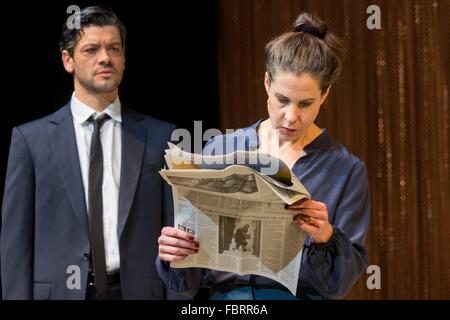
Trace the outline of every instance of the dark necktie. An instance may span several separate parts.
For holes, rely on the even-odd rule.
[[[103,202],[102,193],[103,171],[103,154],[100,136],[100,130],[104,122],[110,118],[106,115],[97,119],[89,118],[94,125],[94,130],[91,138],[90,155],[88,197],[89,207],[89,228],[94,275],[96,288],[100,294],[105,295],[107,288],[106,261],[104,244],[103,221]]]

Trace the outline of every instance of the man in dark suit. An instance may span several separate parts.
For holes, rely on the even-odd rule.
[[[65,24],[60,45],[64,69],[74,76],[74,92],[69,103],[50,116],[13,128],[2,210],[1,249],[1,272],[3,299],[163,299],[166,294],[154,264],[158,251],[157,240],[161,226],[172,223],[164,218],[172,216],[170,192],[157,172],[163,165],[164,150],[174,128],[171,124],[137,113],[122,105],[118,97],[118,90],[125,66],[125,28],[111,9],[100,7],[89,7],[81,11],[79,28]]]

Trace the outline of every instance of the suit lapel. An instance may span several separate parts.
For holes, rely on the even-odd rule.
[[[122,117],[122,124],[121,128],[122,138],[121,175],[120,180],[119,198],[118,219],[118,237],[120,238],[123,231],[130,212],[140,175],[146,143],[146,137],[147,133],[146,129],[139,124],[139,115],[136,114],[124,107],[123,106]]]
[[[87,210],[86,207],[84,189],[82,179],[74,127],[69,104],[68,104],[53,115],[50,119],[52,125],[49,132],[53,151],[60,174],[61,174],[63,183],[74,211],[83,229],[86,230],[86,235],[89,235],[88,230]]]

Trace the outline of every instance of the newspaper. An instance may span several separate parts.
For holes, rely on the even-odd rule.
[[[168,169],[161,169],[160,174],[172,186],[175,214],[174,221],[177,228],[192,233],[200,244],[199,254],[190,255],[182,261],[170,263],[173,268],[201,267],[236,273],[241,275],[250,274],[261,275],[281,283],[295,295],[296,291],[305,235],[293,221],[293,213],[285,209],[285,204],[291,204],[305,198],[310,198],[309,193],[287,166],[278,159],[272,157],[271,161],[278,161],[277,170],[269,174],[263,174],[265,166],[259,166],[258,161],[262,158],[260,154],[240,151],[225,156],[205,156],[187,153],[171,144],[165,156]],[[237,159],[245,160],[235,164]]]

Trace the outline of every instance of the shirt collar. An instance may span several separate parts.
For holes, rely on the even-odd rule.
[[[101,114],[75,97],[75,93],[73,93],[70,104],[71,111],[74,118],[77,123],[82,124],[89,119],[92,115],[96,118],[103,114],[107,114],[114,120],[120,123],[122,122],[121,111],[121,104],[118,96],[113,103],[111,103]]]
[[[304,147],[304,151],[308,154],[313,152],[322,150],[323,151],[327,150],[333,146],[333,141],[330,136],[327,129],[323,127],[322,132],[322,133],[317,136],[314,140]]]

